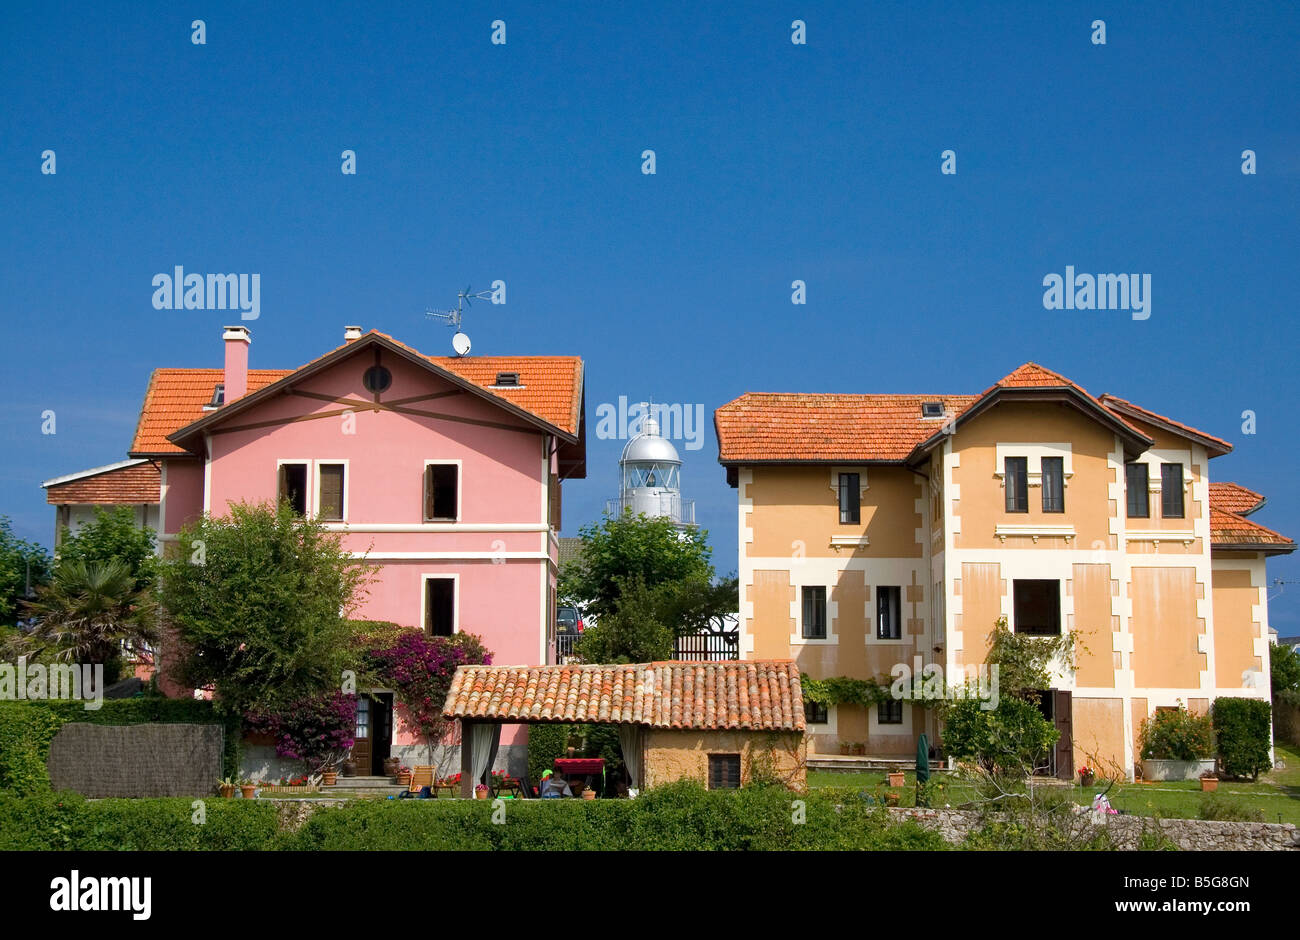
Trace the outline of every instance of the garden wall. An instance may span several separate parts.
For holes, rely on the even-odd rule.
[[[1294,824],[1210,821],[1183,819],[1152,819],[1148,817],[1119,815],[1102,817],[1104,821],[1096,824],[1105,827],[1120,849],[1136,849],[1143,834],[1157,826],[1159,834],[1184,850],[1200,851],[1213,850],[1239,851],[1284,850],[1300,850],[1300,833]],[[944,809],[891,808],[889,812],[898,821],[913,819],[926,829],[937,832],[949,843],[958,843],[983,826],[983,820],[978,812]]]
[[[51,787],[56,791],[70,790],[91,798],[130,797],[202,796],[212,793],[221,776],[225,736],[221,725],[156,723],[120,726],[107,726],[72,722],[64,724],[51,740],[47,765]]]

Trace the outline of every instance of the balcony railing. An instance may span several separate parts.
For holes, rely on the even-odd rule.
[[[665,515],[681,525],[695,525],[694,499],[684,499],[679,496],[662,495],[650,497],[641,496],[617,498],[606,501],[606,513],[615,516],[622,515],[625,510],[630,510],[634,513],[644,513],[648,516]]]

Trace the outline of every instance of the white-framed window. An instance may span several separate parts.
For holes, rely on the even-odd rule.
[[[422,579],[421,606],[421,626],[429,635],[450,636],[459,632],[459,574],[423,574]]]
[[[310,469],[311,461],[307,459],[278,459],[277,464],[277,500],[288,502],[295,513],[306,516],[310,505]]]
[[[457,460],[426,460],[424,470],[422,519],[426,522],[455,522],[461,519],[462,461]]]

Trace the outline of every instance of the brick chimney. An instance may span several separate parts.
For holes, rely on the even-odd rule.
[[[247,382],[249,347],[251,336],[249,330],[243,326],[225,326],[223,336],[225,349],[224,368],[224,403],[229,404],[245,395],[247,391]]]
[[[345,343],[349,343],[358,339],[362,336],[362,327],[357,325],[350,325],[345,327],[344,339]]]

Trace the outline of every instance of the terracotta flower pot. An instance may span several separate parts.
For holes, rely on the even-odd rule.
[[[239,787],[243,799],[253,799],[255,796],[255,792],[258,786],[250,784],[251,785],[242,785]]]
[[[900,799],[900,794],[896,792],[885,792],[886,804],[890,806],[898,806]]]
[[[338,772],[332,771],[325,771],[321,773],[323,786],[335,786],[337,781]]]
[[[1217,790],[1218,782],[1217,778],[1200,778],[1201,790],[1205,792],[1213,792]]]
[[[222,798],[233,798],[236,788],[234,785],[221,785],[219,791]]]
[[[409,772],[405,773],[400,773],[396,774],[397,784],[403,786],[409,786],[411,781],[412,774]]]
[[[1095,776],[1091,774],[1086,775],[1081,775],[1080,778],[1081,786],[1086,787],[1090,787],[1094,785],[1095,781]]]
[[[902,772],[890,772],[888,775],[888,785],[892,787],[901,787],[905,785],[905,774]]]
[[[849,742],[840,742],[840,750],[842,755],[848,755],[852,753],[853,747]]]
[[[596,792],[591,789],[587,789],[582,792],[582,799],[587,800],[592,800],[596,799]]]
[[[475,799],[486,800],[489,795],[488,791],[484,790],[475,790]]]

